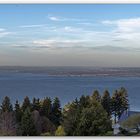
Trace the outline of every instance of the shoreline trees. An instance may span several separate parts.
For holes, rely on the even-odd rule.
[[[78,99],[76,98],[73,102],[66,104],[62,110],[58,96],[53,100],[48,97],[43,98],[45,99],[34,98],[31,102],[28,96],[25,97],[21,105],[17,100],[14,106],[14,108],[10,101],[10,99],[7,95],[3,100],[0,110],[0,136],[8,135],[15,136],[13,135],[24,136],[59,136],[63,135],[68,136],[92,136],[107,135],[109,131],[112,131],[112,116],[115,117],[116,122],[118,120],[123,112],[128,109],[129,104],[128,103],[128,97],[127,92],[125,88],[121,88],[115,91],[115,93],[111,96],[107,90],[104,91],[103,95],[100,95],[99,91],[95,90],[92,95],[88,96],[83,95]]]

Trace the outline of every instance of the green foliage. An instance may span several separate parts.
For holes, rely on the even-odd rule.
[[[42,102],[42,107],[41,105],[40,113],[42,116],[46,116],[46,117],[50,118],[52,109],[52,102],[50,98],[46,97]]]
[[[23,113],[27,108],[31,109],[31,105],[30,100],[28,96],[27,95],[24,99],[22,106]]]
[[[101,101],[101,97],[98,91],[99,90],[95,90],[92,95],[91,98],[93,100],[95,100],[99,102]]]
[[[108,116],[106,112],[103,108],[99,100],[95,100],[98,98],[93,98],[96,97],[97,93],[94,97],[93,96],[90,98],[86,98],[89,105],[87,107],[83,106],[82,108],[82,104],[77,100],[76,100],[69,105],[69,108],[66,108],[63,113],[64,114],[63,119],[64,117],[63,126],[66,133],[66,135],[73,136],[85,136],[98,135],[102,135],[106,133],[107,131],[111,129],[111,122],[109,117],[108,119]],[[82,101],[81,103],[83,103]]]
[[[128,109],[129,105],[128,102],[128,98],[127,91],[123,88],[119,89],[121,90],[116,90],[112,97],[112,106],[111,104],[112,111],[113,115],[114,113],[115,118],[115,122],[116,122],[116,118],[119,119],[124,111]]]
[[[77,135],[78,126],[80,115],[81,109],[80,111],[79,105],[79,101],[78,103],[77,99],[74,101],[66,107],[64,108],[63,115],[63,122],[62,124],[66,133],[66,135],[71,136]]]
[[[112,135],[111,118],[113,114],[118,120],[124,111],[128,109],[129,104],[128,103],[128,97],[127,92],[125,88],[120,89],[115,91],[115,92],[111,98],[108,91],[106,90],[101,97],[98,91],[96,89],[91,96],[86,96],[82,95],[79,99],[76,98],[75,100],[67,104],[61,111],[60,100],[56,97],[52,102],[51,98],[46,97],[46,98],[42,100],[34,98],[31,104],[29,97],[26,96],[21,107],[17,100],[15,104],[14,111],[10,102],[10,98],[6,96],[3,101],[1,106],[0,117],[0,135],[4,135],[33,136],[39,135],[44,136],[55,136],[53,135],[60,136],[92,136],[92,135],[96,136],[103,135],[107,136]],[[138,116],[134,116],[130,118],[123,123],[127,128],[136,128],[139,133],[140,119],[140,115]],[[130,133],[126,134],[125,130],[123,129],[120,134],[121,135],[135,135]]]
[[[82,95],[79,100],[79,105],[82,107],[86,107],[90,106],[90,98],[91,97],[87,96]]]
[[[65,136],[66,135],[63,127],[61,126],[59,126],[56,131],[55,134],[55,136]]]
[[[60,125],[61,118],[62,116],[61,111],[60,102],[58,98],[56,97],[54,100],[52,107],[52,113],[51,118],[50,118],[53,123],[57,126]]]
[[[36,136],[37,134],[37,133],[34,123],[33,119],[31,115],[31,112],[29,108],[26,108],[26,109],[22,117],[21,123],[21,127],[22,135],[25,136]]]
[[[1,111],[4,112],[9,112],[13,111],[13,109],[12,105],[10,101],[10,98],[7,96],[6,96],[3,101],[1,107]]]
[[[103,135],[106,136],[113,136],[113,131],[108,131]]]
[[[20,123],[21,122],[22,112],[20,106],[18,102],[18,100],[16,100],[15,107],[15,114],[17,123]]]
[[[105,90],[101,99],[101,103],[103,107],[106,111],[108,114],[108,116],[111,116],[112,112],[111,111],[111,98],[109,92],[106,90]]]
[[[78,135],[83,136],[89,136],[104,135],[109,129],[110,131],[111,126],[111,122],[108,117],[106,112],[103,108],[99,102],[95,105],[97,106],[92,106],[89,108],[87,108],[83,109],[81,114],[79,126],[79,131]]]
[[[40,109],[40,100],[35,98],[33,98],[32,107],[32,111],[36,110],[39,111]]]

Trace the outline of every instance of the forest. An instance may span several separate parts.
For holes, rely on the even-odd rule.
[[[45,97],[42,99],[36,98],[30,99],[27,95],[20,104],[18,100],[16,100],[15,104],[12,104],[9,97],[7,96],[3,98],[0,109],[0,135],[3,136],[108,136],[113,134],[112,124],[117,122],[121,116],[123,112],[129,108],[129,104],[127,90],[122,87],[110,94],[108,90],[106,90],[100,94],[98,90],[94,90],[94,92],[90,95],[83,95],[79,98],[77,98],[73,101],[68,103],[62,108],[61,103],[58,97],[52,99],[49,97]]]

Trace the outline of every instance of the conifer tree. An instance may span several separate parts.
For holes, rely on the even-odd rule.
[[[24,99],[22,106],[23,113],[26,109],[27,108],[31,109],[31,105],[30,100],[28,96],[27,95]]]
[[[102,97],[101,102],[101,103],[103,107],[106,111],[108,114],[108,116],[111,116],[111,101],[110,92],[109,94],[108,90],[105,90]]]
[[[10,98],[7,96],[6,96],[3,101],[1,107],[1,111],[4,112],[9,112],[13,111],[13,109],[12,105],[10,101]]]
[[[90,103],[89,100],[90,100],[89,96],[86,96],[82,95],[79,100],[79,104],[81,108],[86,107],[88,107]]]
[[[39,111],[40,109],[40,101],[38,97],[38,99],[34,98],[33,97],[32,106],[32,111],[36,110]]]
[[[112,97],[112,106],[111,104],[112,110],[113,115],[114,113],[115,119],[115,123],[117,118],[119,120],[123,112],[127,110],[129,105],[128,104],[128,99],[127,90],[126,92],[125,88],[121,88],[120,90],[116,90]]]
[[[100,102],[101,101],[101,97],[98,91],[99,90],[95,90],[92,95],[91,97],[92,99],[97,101]]]
[[[15,114],[17,123],[20,123],[21,121],[22,113],[19,102],[17,101],[19,100],[16,100],[15,107]]]
[[[81,136],[90,136],[105,135],[106,132],[110,130],[111,130],[111,123],[110,119],[107,114],[105,110],[103,108],[101,104],[101,103],[96,101],[96,105],[92,105],[91,107],[83,108],[82,112],[81,113],[78,126],[78,130],[76,135]]]
[[[47,116],[45,117],[49,118],[51,117],[52,107],[52,102],[50,98],[47,97],[43,100],[41,108],[40,113],[42,116]]]
[[[22,117],[21,124],[21,131],[23,136],[36,136],[37,134],[37,133],[34,123],[30,109],[30,108],[27,107]]]
[[[61,113],[60,101],[57,96],[54,100],[52,107],[52,114],[51,119],[53,123],[57,126],[60,125],[61,118],[62,114]]]

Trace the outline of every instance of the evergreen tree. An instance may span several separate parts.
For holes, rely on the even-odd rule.
[[[39,111],[40,109],[40,101],[38,97],[38,99],[34,98],[33,97],[32,106],[32,111],[36,110]]]
[[[100,102],[97,102],[95,107],[95,105],[94,105],[89,108],[85,108],[83,109],[81,114],[80,117],[80,121],[78,125],[79,130],[77,134],[79,136],[90,136],[105,135],[106,132],[110,130],[111,130],[111,123],[110,119],[107,114],[105,110],[103,108]]]
[[[120,111],[118,113],[118,119],[120,119],[120,118],[123,113],[123,112],[127,110],[129,106],[128,101],[128,96],[127,92],[125,88],[122,87],[118,90],[119,102],[120,100],[119,104],[120,102],[119,108],[120,106]]]
[[[36,136],[37,134],[37,133],[34,123],[30,109],[27,107],[22,117],[21,124],[21,131],[23,136]]]
[[[65,108],[64,107],[63,115],[63,119],[62,126],[63,126],[66,133],[66,135],[71,136],[88,135],[86,136],[95,135],[101,135],[105,134],[108,130],[111,130],[111,123],[110,119],[107,114],[107,113],[103,108],[100,102],[94,98],[90,97],[88,101],[89,102],[87,107],[84,106],[84,104],[82,105],[83,102],[81,102],[77,100],[74,101]]]
[[[112,97],[112,103],[111,108],[112,106],[112,113],[114,114],[115,120],[115,124],[116,122],[117,118],[119,120],[124,111],[126,111],[127,110],[129,106],[128,102],[128,98],[127,91],[126,92],[125,88],[121,88],[120,90],[116,90]]]
[[[27,108],[31,109],[31,105],[30,100],[28,96],[27,95],[24,99],[22,106],[23,113]]]
[[[47,116],[45,117],[49,118],[51,117],[52,107],[52,102],[50,98],[47,97],[43,100],[42,105],[40,111],[41,116]]]
[[[88,107],[90,103],[89,100],[90,100],[89,96],[86,96],[82,95],[79,100],[79,105],[83,108],[84,107]]]
[[[111,116],[112,112],[111,111],[111,98],[109,93],[108,90],[105,90],[102,97],[101,102],[102,105],[104,109],[105,109],[108,114],[108,116]]]
[[[3,101],[1,107],[1,111],[4,112],[9,112],[13,111],[13,109],[12,105],[10,101],[10,98],[7,96],[6,96]]]
[[[16,100],[15,107],[15,114],[17,123],[20,123],[21,121],[22,113],[18,100]]]
[[[80,113],[81,111],[80,109],[78,100],[76,98],[76,100],[71,103],[70,103],[64,107],[63,114],[63,118],[62,125],[64,128],[64,130],[67,136],[76,136],[77,134],[79,121],[80,117]]]
[[[111,106],[112,114],[114,115],[115,119],[115,124],[117,121],[117,116],[119,109],[120,111],[119,106],[119,101],[118,92],[116,89],[112,97]]]
[[[61,117],[62,116],[61,111],[60,102],[58,98],[56,97],[54,100],[52,107],[52,114],[51,119],[53,123],[57,126],[60,125]]]
[[[98,91],[99,90],[95,90],[92,95],[91,97],[92,99],[97,101],[100,102],[101,101],[101,97]]]

